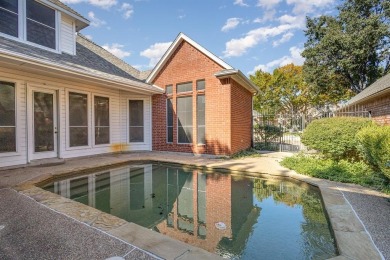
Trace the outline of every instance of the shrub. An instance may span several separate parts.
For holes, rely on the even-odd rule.
[[[365,186],[371,187],[386,193],[390,193],[390,188],[388,180],[384,178],[382,174],[378,173],[363,161],[358,161],[352,162],[345,160],[341,160],[336,162],[331,159],[321,159],[306,155],[299,154],[294,156],[284,158],[281,164],[286,167],[295,171],[301,174],[307,175],[319,178],[342,182],[359,184]]]
[[[376,169],[380,170],[389,180],[390,178],[390,126],[381,126],[373,125],[362,129],[358,132],[356,136],[359,143],[359,148],[365,160],[372,166]]]
[[[259,136],[262,141],[267,142],[272,141],[282,136],[283,134],[283,132],[281,128],[277,126],[271,125],[256,125],[255,127],[255,131]]]
[[[356,137],[357,132],[361,129],[372,124],[371,120],[363,118],[347,117],[335,117],[333,118],[326,118],[313,121],[304,131],[302,135],[302,143],[310,149],[317,150],[327,157],[337,161],[342,159],[353,160],[359,158],[359,152],[357,148],[358,143]]]

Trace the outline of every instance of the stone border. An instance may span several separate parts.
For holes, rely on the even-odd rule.
[[[364,226],[343,194],[338,183],[298,174],[294,171],[279,166],[279,158],[266,157],[239,159],[241,160],[216,160],[204,158],[199,160],[193,160],[193,156],[179,156],[175,160],[174,155],[165,157],[162,153],[161,156],[140,156],[136,158],[128,158],[119,162],[103,164],[95,168],[88,167],[75,169],[37,177],[26,182],[15,188],[20,192],[53,209],[82,222],[99,229],[156,255],[168,259],[182,258],[191,259],[215,259],[220,257],[216,255],[160,234],[85,205],[65,198],[42,189],[35,186],[81,172],[86,173],[92,170],[103,169],[107,167],[119,166],[126,163],[133,162],[152,161],[162,163],[173,163],[180,164],[185,167],[194,167],[209,171],[223,171],[238,174],[257,176],[264,174],[291,178],[308,183],[320,189],[323,201],[335,238],[339,256],[332,258],[333,260],[354,259],[384,259],[367,232]]]

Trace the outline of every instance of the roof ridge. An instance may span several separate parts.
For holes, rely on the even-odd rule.
[[[79,39],[80,39],[88,44],[92,44],[95,48],[89,48],[90,50],[96,54],[109,62],[120,69],[124,71],[130,75],[138,79],[140,79],[141,71],[135,68],[110,52],[101,46],[89,39],[81,33],[77,33],[77,42],[85,46]],[[89,46],[87,47],[91,47],[93,46]]]
[[[59,6],[62,7],[68,11],[69,11],[74,14],[88,21],[89,21],[89,20],[79,13],[74,9],[69,6],[62,1],[60,0],[47,0],[54,4]]]

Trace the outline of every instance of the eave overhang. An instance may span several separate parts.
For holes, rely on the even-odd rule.
[[[214,74],[218,79],[223,79],[230,78],[237,82],[238,83],[254,95],[256,95],[259,91],[258,87],[247,78],[240,70],[232,69],[226,69],[228,70],[223,70],[218,72]]]
[[[156,86],[139,81],[129,79],[97,71],[90,71],[79,68],[75,65],[71,64],[67,65],[60,64],[35,57],[4,50],[0,50],[0,62],[11,65],[21,70],[38,71],[42,73],[42,75],[49,75],[67,79],[71,81],[75,81],[98,85],[143,94],[160,94],[164,93],[164,90]]]

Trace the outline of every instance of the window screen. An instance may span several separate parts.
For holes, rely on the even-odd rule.
[[[1,0],[0,3],[0,33],[2,33],[10,35],[16,37],[18,37],[18,0]]]
[[[16,152],[16,125],[15,102],[15,83],[3,82],[0,81],[0,153],[9,152]]]
[[[144,142],[144,115],[143,100],[129,100],[129,142]]]
[[[109,144],[110,142],[110,129],[109,106],[109,98],[105,97],[94,96],[94,113],[95,119],[94,117],[95,129],[95,143],[96,145],[103,144]]]
[[[172,99],[167,99],[167,141],[168,143],[172,143],[173,141],[173,108]]]
[[[55,10],[52,9],[33,0],[26,0],[27,34],[27,40],[34,43],[50,48],[54,49],[56,48],[55,31]]]
[[[178,143],[192,143],[192,96],[188,96],[190,97],[183,97],[177,98],[177,104],[178,136]]]
[[[70,147],[83,146],[88,146],[88,95],[86,94],[77,93],[73,92],[69,92],[69,143]]]
[[[188,82],[188,83],[177,84],[177,93],[188,92],[192,91],[192,82]]]
[[[198,95],[197,98],[197,143],[200,144],[205,144],[205,95]]]
[[[204,90],[205,88],[205,80],[198,80],[197,83],[197,90]]]
[[[171,85],[167,85],[166,88],[166,94],[168,94],[168,95],[173,93],[173,86]]]

